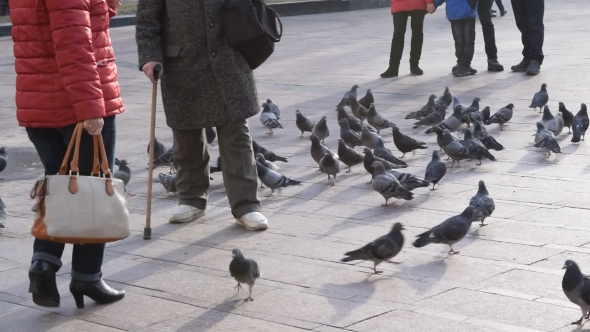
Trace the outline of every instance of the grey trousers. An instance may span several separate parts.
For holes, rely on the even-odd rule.
[[[258,180],[256,164],[254,157],[251,138],[249,134],[249,128],[246,120],[234,122],[226,111],[226,124],[217,128],[217,137],[219,145],[223,178],[232,213],[235,218],[239,218],[250,212],[260,212],[260,202],[258,194]],[[174,158],[177,168],[176,188],[179,195],[179,205],[189,205],[201,209],[206,209],[208,197],[208,190],[210,186],[209,167],[210,157],[207,144],[205,129],[187,130],[173,130],[174,148]]]

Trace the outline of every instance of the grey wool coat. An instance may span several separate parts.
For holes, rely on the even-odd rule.
[[[179,130],[191,130],[201,128],[225,125],[225,107],[233,121],[244,120],[256,114],[259,109],[254,76],[246,61],[236,50],[229,46],[221,25],[220,12],[223,0],[139,0],[136,17],[136,39],[138,50],[140,70],[148,61],[157,61],[163,64],[164,74],[161,80],[161,91],[168,127]]]

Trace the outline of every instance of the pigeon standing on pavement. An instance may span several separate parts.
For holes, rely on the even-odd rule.
[[[482,142],[474,138],[471,131],[467,130],[464,135],[463,146],[469,150],[469,156],[479,160],[479,164],[475,165],[481,165],[484,158],[493,161],[496,159],[488,150]]]
[[[438,125],[445,119],[447,106],[443,105],[440,105],[434,112],[414,123],[412,128],[415,129],[421,126],[434,126]]]
[[[490,135],[489,135],[480,121],[478,121],[474,124],[472,133],[473,137],[481,141],[488,150],[493,150],[500,151],[505,148],[498,142]]]
[[[559,107],[558,112],[559,114],[560,112],[564,122],[564,127],[568,127],[568,134],[571,133],[571,128],[574,116],[565,106],[564,102],[559,102]]]
[[[589,126],[589,116],[588,118],[587,108],[586,104],[582,103],[580,111],[576,114],[573,120],[572,125],[573,136],[571,142],[575,143],[580,142],[580,139],[585,140],[585,133]]]
[[[324,156],[319,163],[319,167],[320,171],[328,175],[328,179],[329,183],[333,186],[335,185],[335,180],[338,173],[340,173],[340,165],[338,160],[334,158],[333,154],[327,151]]]
[[[583,318],[590,319],[590,278],[582,273],[578,265],[572,260],[566,260],[566,261],[562,269],[567,269],[562,280],[562,289],[567,298],[573,303],[579,306],[582,312],[582,315],[579,320],[571,323],[571,325],[581,325]]]
[[[375,275],[384,272],[376,269],[376,267],[381,263],[389,260],[396,256],[402,249],[404,242],[404,237],[401,231],[405,229],[400,222],[394,224],[390,232],[387,234],[378,238],[359,249],[345,253],[346,257],[341,260],[343,262],[347,262],[356,260],[371,261],[375,264],[373,268]]]
[[[449,106],[453,101],[453,97],[451,93],[450,92],[448,87],[445,87],[444,93],[439,98],[435,103],[437,107],[440,105],[444,105]]]
[[[360,99],[358,101],[364,108],[368,109],[370,106],[370,104],[374,103],[374,98],[371,89],[368,89],[366,92],[365,96],[364,96]]]
[[[311,140],[311,148],[310,152],[312,157],[316,163],[318,163],[319,166],[320,161],[325,155],[326,152],[328,152],[334,156],[335,158],[339,157],[333,152],[329,149],[321,144],[318,137],[314,135],[311,135],[309,140]]]
[[[564,121],[563,120],[560,116],[556,117],[552,114],[548,106],[546,104],[544,107],[543,113],[543,117],[541,121],[541,122],[546,129],[552,131],[555,135],[559,135],[563,129],[564,125]]]
[[[469,114],[476,112],[478,112],[480,107],[479,102],[482,100],[478,97],[475,97],[471,105],[463,109],[462,110],[462,122],[467,123],[468,127],[470,126],[469,118]]]
[[[216,130],[210,127],[207,127],[206,129],[205,127],[206,137],[208,144],[213,145],[213,143],[217,135],[216,134]]]
[[[462,111],[460,107],[455,107],[454,111],[453,109],[453,114],[441,122],[439,126],[443,129],[447,129],[451,132],[456,131],[461,126],[462,122]],[[430,133],[427,129],[426,133]]]
[[[284,157],[276,155],[275,153],[263,147],[258,144],[253,140],[252,139],[253,150],[254,154],[260,153],[264,156],[266,160],[273,162],[279,161],[283,162],[287,162],[287,159]]]
[[[118,170],[113,174],[113,178],[116,178],[122,180],[124,184],[124,190],[126,195],[130,196],[134,196],[135,194],[130,193],[127,188],[129,182],[131,178],[131,171],[129,167],[128,168],[128,163],[125,159],[121,159],[119,163]]]
[[[169,148],[161,155],[154,160],[153,167],[154,168],[164,165],[166,165],[170,167],[169,173],[171,174],[171,173],[175,172],[177,167],[174,161],[174,159],[173,148]]]
[[[435,100],[436,96],[433,94],[431,94],[428,101],[426,105],[424,105],[421,109],[417,111],[411,112],[407,115],[406,115],[405,119],[413,119],[420,120],[425,117],[434,112],[436,108],[435,105]],[[446,108],[446,104],[444,107]]]
[[[431,190],[435,190],[435,185],[443,178],[447,171],[447,168],[445,163],[441,161],[437,151],[433,151],[431,160],[426,168],[425,176],[424,180],[431,182],[433,186]]]
[[[382,137],[377,134],[373,133],[369,130],[367,126],[363,126],[361,133],[361,138],[364,145],[372,150],[380,141],[382,145],[383,144]]]
[[[158,175],[159,181],[166,190],[168,197],[172,196],[176,194],[177,194],[176,183],[176,174],[169,174],[161,173]]]
[[[7,214],[6,207],[1,198],[0,199],[0,229],[5,228],[6,226]]]
[[[500,109],[485,122],[486,125],[489,125],[493,123],[496,123],[500,125],[500,131],[503,131],[503,126],[513,117],[513,113],[514,105],[511,103],[506,106]]]
[[[468,149],[460,142],[451,135],[449,131],[445,129],[443,132],[443,142],[442,140],[443,149],[448,156],[452,159],[452,165],[450,168],[454,168],[454,163],[457,162],[458,166],[456,167],[460,167],[459,162],[461,160],[472,158]]]
[[[342,119],[346,119],[349,123],[350,129],[358,133],[362,131],[363,125],[360,120],[359,120],[353,116],[352,116],[341,106],[337,106],[336,110],[338,114],[337,117],[339,123]]]
[[[385,170],[389,173],[395,176],[396,178],[405,189],[409,191],[412,191],[417,188],[426,187],[430,186],[430,182],[420,179],[414,175],[409,173],[393,170]]]
[[[359,87],[359,86],[355,84],[349,91],[345,93],[339,105],[337,106],[350,106],[350,97],[353,96],[356,100],[357,96],[357,91]]]
[[[367,171],[367,172],[371,174],[372,178],[373,179],[374,175],[374,170],[373,163],[376,161],[380,161],[386,171],[389,172],[394,169],[402,168],[406,168],[407,166],[393,164],[381,158],[375,156],[369,148],[364,148],[364,157],[363,161],[364,167]],[[371,180],[370,183],[374,180]]]
[[[400,165],[407,166],[407,164],[403,161],[395,157],[391,151],[384,146],[383,141],[379,141],[375,146],[374,150],[373,152],[375,156],[382,158],[396,165]]]
[[[312,130],[312,134],[316,136],[321,141],[323,145],[324,143],[325,138],[329,137],[329,129],[327,125],[327,118],[326,116],[322,116],[322,117],[318,122],[313,128]]]
[[[232,260],[229,265],[229,270],[230,274],[238,283],[236,287],[239,291],[241,287],[241,283],[246,283],[249,287],[249,297],[245,299],[245,302],[249,301],[253,301],[252,294],[252,290],[255,283],[256,279],[260,277],[260,270],[256,261],[245,257],[240,250],[236,248],[232,250]]]
[[[269,129],[268,135],[272,135],[273,133],[273,129],[277,129],[278,128],[282,129],[283,128],[281,124],[280,124],[276,115],[271,110],[269,105],[265,103],[264,102],[263,107],[264,107],[262,113],[261,111],[260,120],[263,125]]]
[[[0,173],[6,168],[8,163],[8,159],[7,152],[5,147],[0,147]]]
[[[161,144],[155,136],[154,139],[154,159],[157,159],[168,150],[162,143]],[[148,143],[147,150],[148,156],[149,154],[150,144]]]
[[[271,112],[274,114],[278,121],[279,120],[281,119],[281,115],[279,107],[275,104],[269,99],[267,99],[266,104]],[[264,104],[261,106],[264,107]]]
[[[551,156],[551,152],[557,153],[561,153],[561,150],[557,141],[552,131],[546,129],[541,122],[537,122],[537,132],[535,135],[535,147],[540,147],[546,150],[545,160]],[[574,131],[574,137],[575,135],[575,129]]]
[[[408,200],[413,200],[413,193],[405,189],[400,183],[395,176],[385,171],[383,164],[379,161],[374,161],[372,166],[374,169],[372,185],[373,189],[382,195],[386,200],[385,204],[382,205],[387,207],[388,199],[393,198]]]
[[[271,189],[271,193],[267,197],[271,197],[275,190],[284,187],[302,184],[300,181],[293,180],[264,166],[259,162],[257,160],[257,168],[258,176],[263,184],[267,187]]]
[[[272,170],[276,172],[277,171],[279,170],[279,167],[273,163],[269,161],[267,161],[261,153],[257,153],[259,154],[256,154],[256,159],[259,163],[267,168]]]
[[[308,118],[303,115],[302,114],[299,110],[296,110],[296,124],[297,128],[301,131],[301,135],[300,138],[303,137],[304,132],[312,132],[312,131],[314,127],[314,122]]]
[[[380,130],[393,127],[396,126],[394,123],[384,118],[377,112],[374,104],[371,104],[367,117],[367,119],[368,123],[376,129],[378,135],[380,132]]]
[[[216,166],[209,166],[209,170],[210,174],[216,173],[217,172],[221,172],[222,170],[221,161],[221,157],[218,157],[216,162]]]
[[[468,113],[465,114],[465,119],[469,127],[476,122],[480,121],[482,123],[488,120],[490,116],[490,108],[491,107],[487,106],[481,111],[476,111]]]
[[[353,115],[361,121],[361,123],[365,120],[368,114],[368,109],[366,108],[357,101],[355,97],[351,96],[350,98],[351,110]]]
[[[482,226],[488,225],[484,223],[485,219],[491,215],[495,209],[495,204],[493,198],[489,194],[483,180],[480,180],[477,194],[471,198],[469,205],[475,207],[474,217],[474,221],[479,220]]]
[[[539,113],[543,112],[542,111],[543,106],[545,106],[548,102],[549,98],[547,90],[547,86],[544,82],[541,87],[541,90],[535,93],[531,102],[531,104],[528,108],[535,108],[533,109],[539,108]]]
[[[393,127],[392,130],[393,136],[393,140],[396,147],[399,151],[404,154],[399,158],[404,158],[406,153],[414,151],[418,149],[427,149],[425,142],[418,141],[413,138],[401,133],[398,127]]]
[[[460,106],[463,110],[465,107],[458,98],[457,96],[452,96],[452,107],[453,111],[457,106]]]
[[[347,146],[343,139],[338,139],[338,155],[340,159],[344,164],[348,166],[348,170],[347,173],[351,172],[351,167],[358,164],[362,163],[364,159],[363,156],[354,151],[353,149]]]
[[[355,132],[351,130],[348,122],[347,119],[343,119],[339,121],[340,127],[340,137],[349,147],[354,148],[358,146],[362,146],[364,145],[362,140],[360,136]]]
[[[451,255],[460,253],[459,251],[455,251],[452,246],[463,238],[468,232],[472,222],[475,209],[473,206],[469,206],[459,215],[454,216],[446,220],[428,231],[418,235],[416,240],[414,241],[413,246],[420,248],[432,243],[446,244],[450,246],[449,254]]]

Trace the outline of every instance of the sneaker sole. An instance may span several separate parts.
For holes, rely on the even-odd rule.
[[[242,226],[249,230],[253,231],[264,230],[268,228],[268,225],[266,224],[258,224],[258,226],[256,227],[251,227],[245,224],[246,223],[239,219],[236,219],[236,224],[240,226]]]
[[[171,217],[169,220],[169,223],[177,224],[191,222],[195,220],[204,216],[205,216],[205,212],[203,210],[203,212],[191,215],[191,216],[185,219],[175,219],[175,217]]]

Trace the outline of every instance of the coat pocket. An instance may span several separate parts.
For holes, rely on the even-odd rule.
[[[181,50],[182,50],[181,46],[177,45],[166,44],[164,50],[164,56],[167,57],[177,57],[181,54]]]

